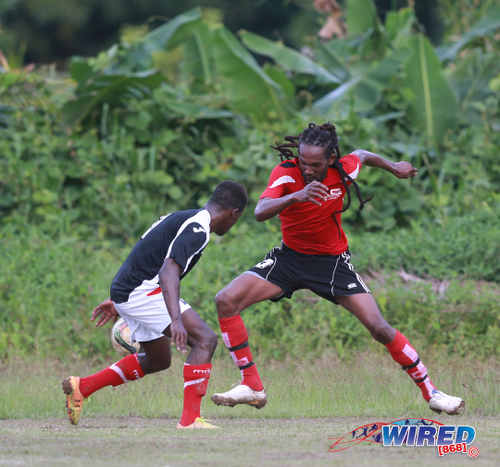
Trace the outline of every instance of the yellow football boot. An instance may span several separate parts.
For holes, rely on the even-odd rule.
[[[68,416],[70,421],[73,425],[77,425],[79,421],[82,409],[84,397],[82,395],[79,389],[80,377],[70,376],[64,380],[63,379],[62,386],[63,391],[66,395],[66,405]]]
[[[216,429],[220,428],[216,426],[208,422],[208,421],[201,417],[197,417],[192,424],[185,426],[184,426],[179,423],[177,425],[177,429]]]

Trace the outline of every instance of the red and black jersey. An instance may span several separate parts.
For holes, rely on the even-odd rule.
[[[280,216],[283,241],[290,249],[306,254],[339,255],[348,249],[348,242],[341,225],[341,213],[336,214],[336,219],[342,232],[339,238],[338,228],[332,216],[333,212],[342,210],[345,191],[339,172],[333,168],[328,168],[327,175],[322,183],[328,187],[329,193],[328,199],[319,206],[311,202],[297,202],[282,210]],[[306,186],[300,170],[298,159],[294,158],[283,162],[276,166],[271,173],[267,187],[260,198],[279,198],[298,191]],[[350,154],[341,158],[340,162],[348,175],[353,179],[357,177],[362,165],[360,160],[355,154]]]

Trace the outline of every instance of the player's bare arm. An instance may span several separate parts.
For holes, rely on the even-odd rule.
[[[93,311],[91,317],[92,322],[97,319],[96,323],[96,327],[100,327],[102,326],[111,320],[115,320],[118,316],[118,314],[113,303],[109,297],[108,299],[99,304]]]
[[[414,176],[418,173],[418,169],[412,166],[412,164],[406,161],[395,162],[388,160],[377,154],[361,149],[357,149],[351,153],[359,157],[361,163],[367,166],[381,168],[390,172],[398,178],[410,178]]]
[[[180,285],[181,267],[171,258],[167,258],[159,272],[159,282],[166,305],[172,321],[170,327],[171,337],[178,351],[182,352],[186,352],[187,334],[182,322],[179,304],[180,292]]]
[[[318,181],[312,181],[301,190],[284,196],[279,198],[263,198],[259,200],[255,209],[255,216],[258,221],[264,221],[280,213],[284,209],[294,203],[299,202],[313,202],[314,204],[321,205],[320,200],[325,198],[328,194],[328,189],[325,185]]]

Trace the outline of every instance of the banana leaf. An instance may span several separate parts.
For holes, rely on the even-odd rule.
[[[450,84],[458,98],[460,109],[460,120],[470,125],[471,123],[484,124],[484,107],[489,97],[495,96],[495,90],[489,85],[495,77],[500,76],[500,62],[495,51],[485,52],[478,47],[469,53],[464,57],[454,66],[449,75]]]
[[[424,35],[420,34],[411,38],[409,42],[410,56],[406,65],[406,82],[411,92],[411,97],[409,103],[409,115],[415,125],[424,132],[427,143],[431,146],[437,146],[442,140],[446,132],[454,128],[457,123],[457,117],[459,110],[456,98],[442,71],[440,62],[431,44]]]
[[[376,29],[378,22],[377,14],[373,0],[348,0],[347,3],[346,15],[347,19],[347,32],[349,36],[354,36],[363,34],[372,29]]]
[[[191,27],[191,37],[186,40],[183,45],[183,57],[180,66],[182,74],[181,79],[182,82],[189,82],[195,79],[199,79],[203,84],[208,86],[214,83],[214,69],[213,56],[211,48],[213,35],[209,29],[208,25],[200,21]]]
[[[255,119],[264,118],[262,114],[267,114],[265,118],[271,115],[284,117],[286,110],[283,102],[284,93],[280,86],[275,82],[263,71],[254,58],[226,28],[220,28],[215,32],[213,42],[213,50],[217,75],[217,84],[220,92],[227,100],[228,106],[237,113],[244,113]]]
[[[350,75],[346,65],[347,57],[341,57],[338,51],[343,49],[333,47],[338,44],[341,40],[333,40],[328,42],[319,42],[316,46],[314,55],[317,60],[333,74],[340,79],[341,82],[345,82],[349,77]]]
[[[163,25],[156,28],[145,36],[143,40],[133,46],[120,56],[119,60],[113,64],[107,71],[118,73],[124,73],[148,70],[153,67],[153,54],[156,52],[176,47],[182,44],[192,36],[193,30],[197,28],[201,21],[201,11],[198,7],[187,12],[177,16]]]
[[[382,93],[389,85],[393,76],[397,74],[402,66],[402,59],[400,51],[396,51],[383,60],[372,65],[367,66],[362,64],[356,67],[351,67],[351,75],[348,80],[334,90],[314,102],[313,109],[323,115],[327,116],[334,110],[341,113],[348,111],[352,101],[353,110],[357,112],[368,112],[374,109],[380,101]]]
[[[285,46],[281,43],[272,41],[247,31],[241,31],[240,34],[242,41],[249,49],[258,54],[264,55],[273,58],[276,63],[287,71],[306,74],[313,76],[317,79],[319,84],[337,83],[341,82],[340,78],[333,73],[327,70],[307,57],[296,51]]]
[[[65,103],[62,110],[66,123],[71,126],[83,121],[95,109],[105,103],[114,106],[122,104],[130,97],[140,98],[151,95],[152,90],[161,84],[163,80],[162,75],[154,70],[139,73],[119,74],[104,74],[100,72],[93,72],[89,64],[80,59],[73,61],[70,67],[72,78],[79,83],[75,92],[76,98]]]
[[[409,8],[403,8],[396,11],[388,11],[384,26],[385,33],[388,41],[392,46],[397,47],[407,43],[408,39],[411,35],[411,31],[416,22],[416,20],[413,9]]]
[[[472,41],[480,37],[486,36],[490,33],[498,32],[500,28],[500,6],[497,4],[490,7],[485,15],[472,26],[457,42],[450,46],[446,46],[438,48],[438,55],[441,61],[454,60],[458,52],[465,46]]]

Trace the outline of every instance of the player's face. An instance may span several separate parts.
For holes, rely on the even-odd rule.
[[[215,228],[214,231],[217,235],[223,235],[228,232],[241,216],[242,212],[236,209],[234,209],[227,212],[227,214]]]
[[[333,156],[327,157],[325,152],[325,148],[318,146],[305,144],[301,143],[299,146],[299,166],[306,185],[315,180],[322,182],[326,177],[329,165],[333,162],[334,158]]]

